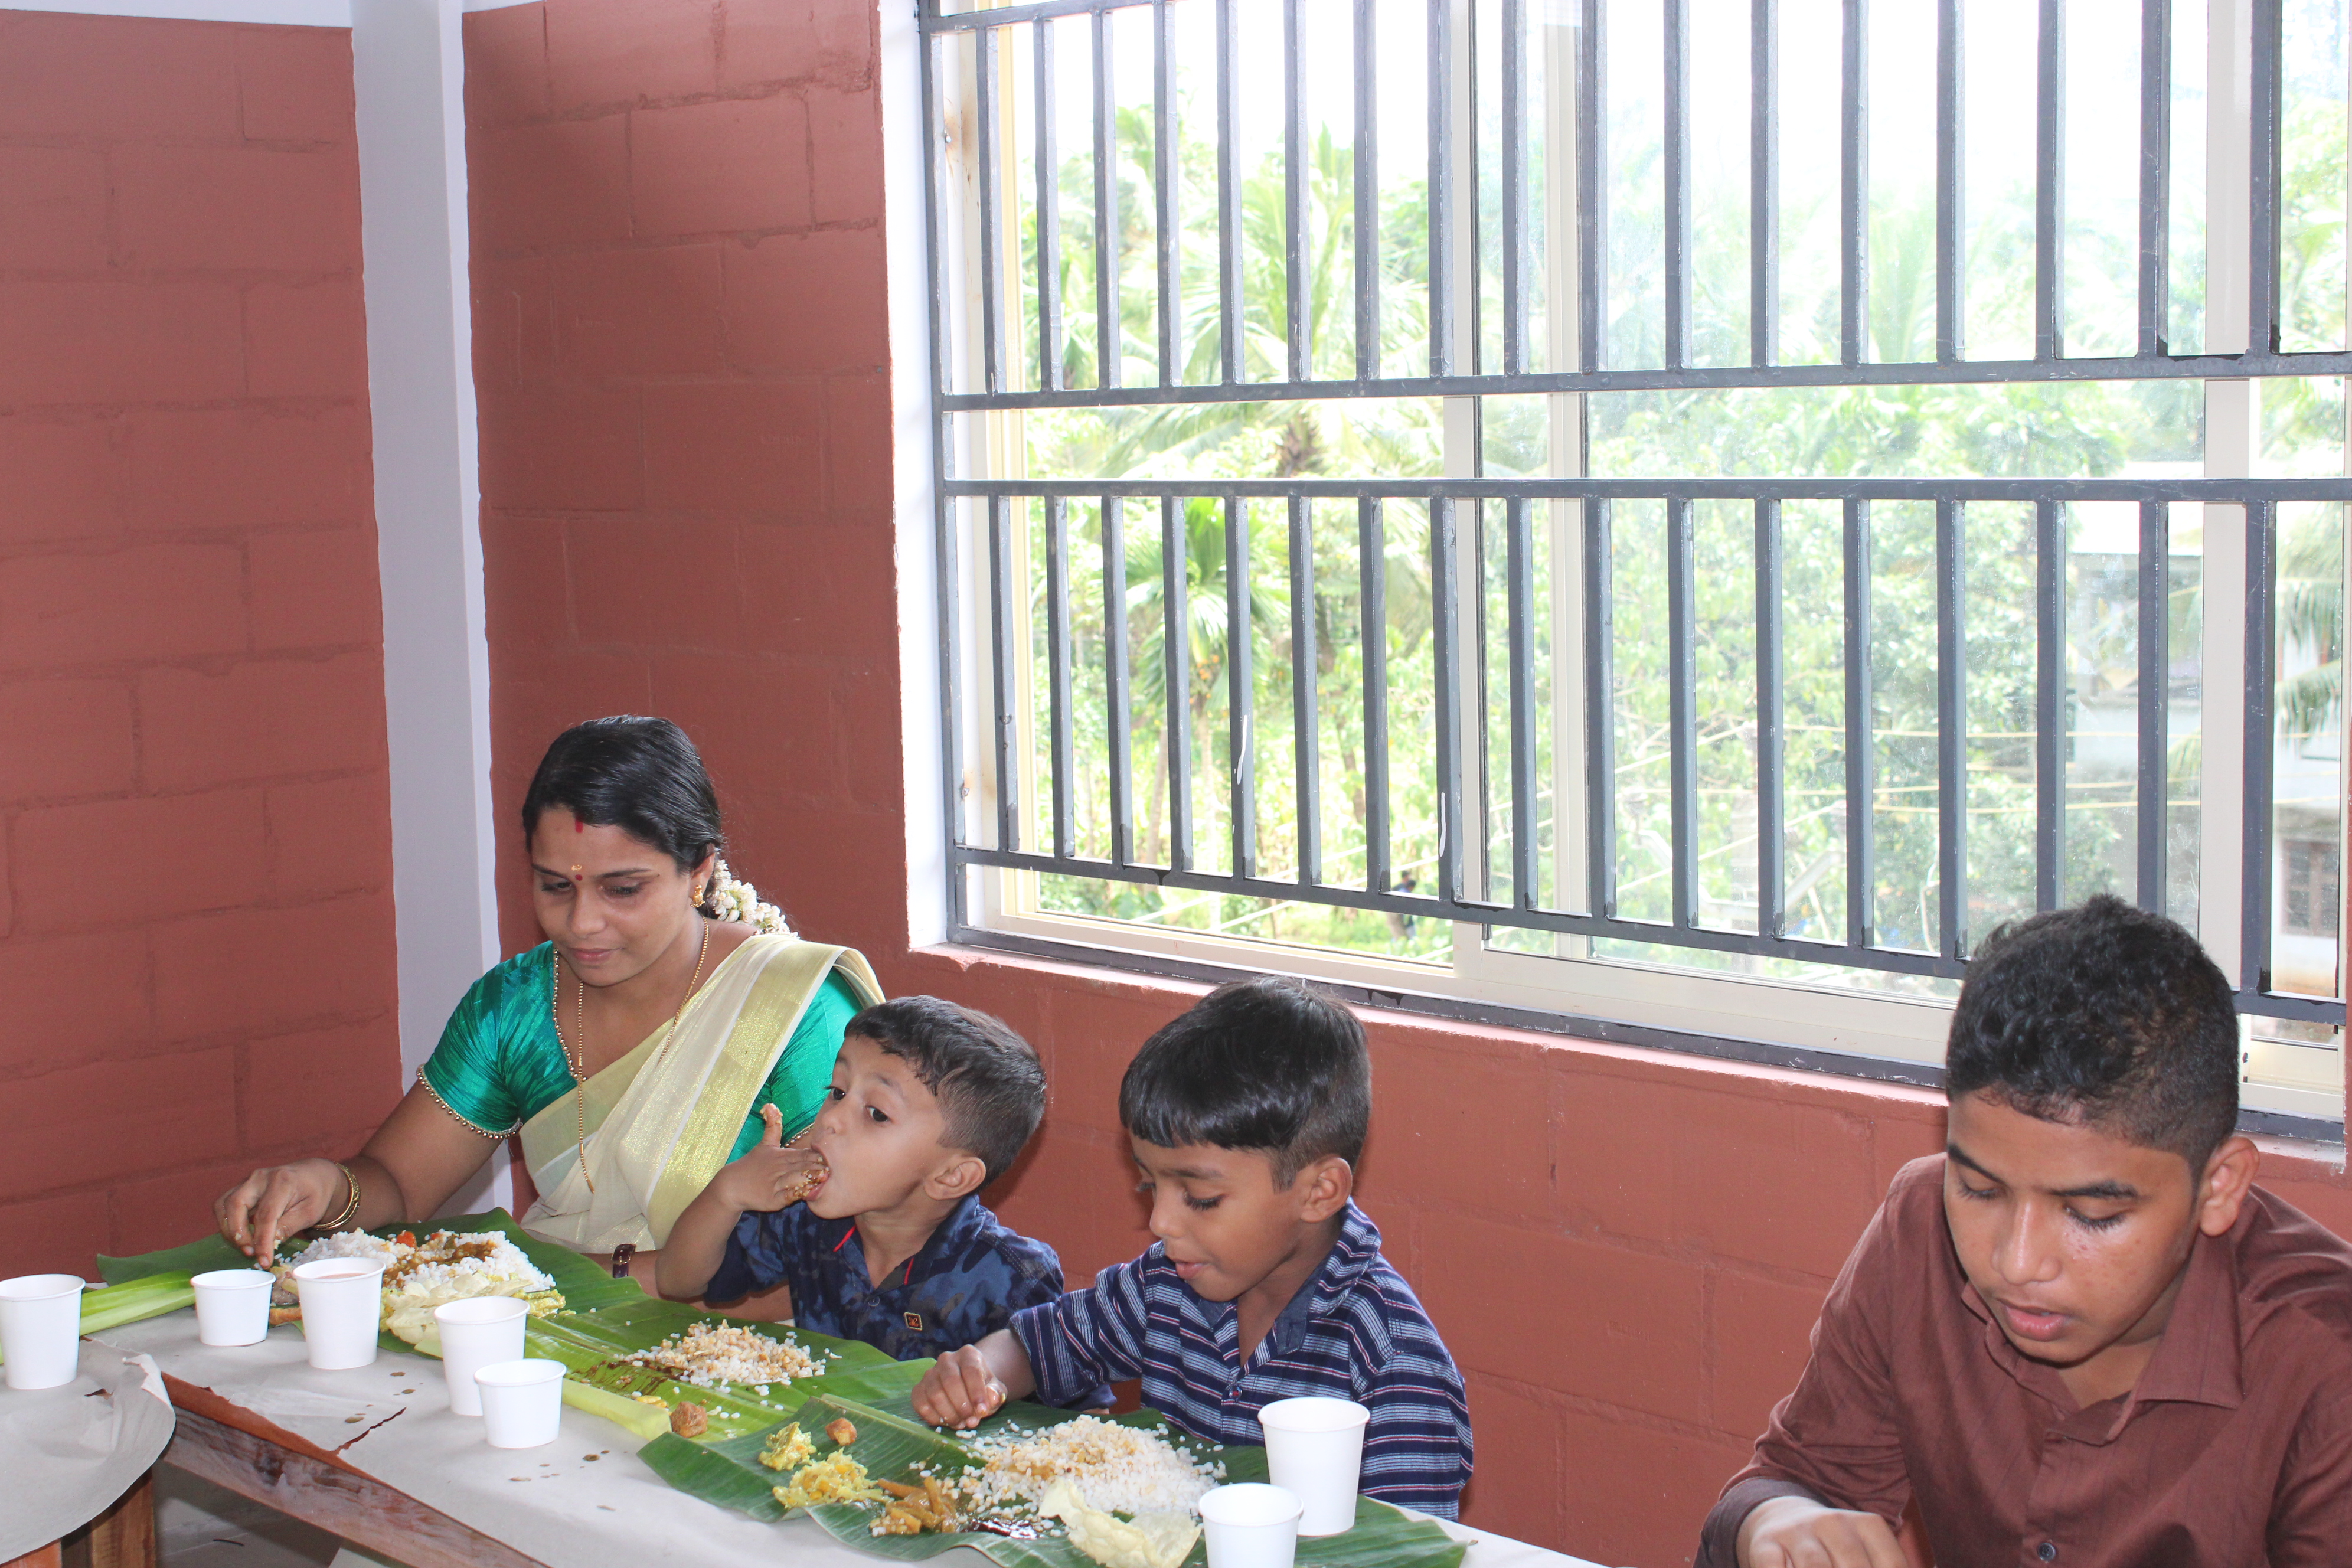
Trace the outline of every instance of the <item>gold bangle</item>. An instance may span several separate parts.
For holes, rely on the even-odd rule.
[[[340,1214],[331,1219],[319,1223],[311,1227],[315,1232],[329,1233],[338,1230],[353,1220],[359,1211],[362,1201],[361,1184],[354,1172],[346,1164],[337,1162],[337,1168],[345,1177],[348,1189],[348,1202]]]

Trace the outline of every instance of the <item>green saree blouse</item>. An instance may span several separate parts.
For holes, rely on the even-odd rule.
[[[486,1137],[510,1135],[555,1099],[572,1091],[574,1084],[551,1016],[552,943],[544,942],[496,966],[474,984],[454,1011],[432,1056],[420,1071],[420,1081],[444,1108]],[[772,1102],[781,1110],[787,1138],[809,1125],[821,1109],[847,1023],[861,1007],[854,991],[838,970],[827,976],[777,1061],[732,1147],[730,1161],[756,1143],[764,1125],[759,1108]]]

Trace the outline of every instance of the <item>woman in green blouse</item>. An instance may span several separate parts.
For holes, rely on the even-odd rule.
[[[865,959],[852,950],[798,942],[776,912],[726,873],[716,795],[691,741],[668,721],[622,716],[577,725],[557,739],[541,762],[522,805],[538,917],[550,941],[497,966],[469,988],[412,1089],[359,1154],[345,1163],[317,1158],[257,1171],[215,1203],[222,1235],[257,1258],[295,1230],[369,1227],[432,1216],[509,1135],[519,1135],[540,1196],[522,1220],[533,1233],[604,1258],[617,1255],[650,1293],[653,1258],[677,1215],[719,1169],[759,1139],[771,1103],[795,1139],[814,1121],[849,1018],[882,996]]]

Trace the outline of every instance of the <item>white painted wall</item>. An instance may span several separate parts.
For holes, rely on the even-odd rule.
[[[464,990],[499,957],[496,916],[488,657],[478,505],[476,405],[471,360],[460,0],[351,0],[380,574],[382,581],[403,1076],[412,1079]],[[508,1162],[495,1159],[452,1200],[451,1213],[512,1204]]]

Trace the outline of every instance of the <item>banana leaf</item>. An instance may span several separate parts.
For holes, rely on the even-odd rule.
[[[835,1417],[845,1417],[858,1429],[853,1450],[872,1478],[911,1483],[920,1466],[949,1475],[971,1463],[965,1441],[879,1407],[822,1393],[807,1400],[791,1417],[812,1440],[819,1458],[838,1449],[824,1430]],[[641,1458],[675,1489],[768,1521],[789,1517],[772,1489],[787,1478],[759,1464],[766,1431],[697,1445],[665,1434],[641,1450]],[[876,1511],[853,1504],[824,1504],[804,1511],[835,1539],[870,1555],[900,1562],[921,1562],[962,1545],[973,1548],[1004,1568],[1098,1568],[1066,1538],[1049,1535],[1028,1541],[981,1531],[879,1537],[871,1533]],[[1347,1532],[1301,1544],[1318,1568],[1459,1568],[1465,1548],[1432,1521],[1412,1519],[1388,1504],[1360,1497],[1355,1525]],[[1263,1448],[1206,1447],[1172,1429],[1159,1413],[1146,1409],[1114,1418],[1121,1424],[1153,1430],[1206,1462],[1220,1466],[1227,1481],[1264,1480],[1266,1472]],[[1007,1406],[976,1430],[983,1435],[1014,1422],[1031,1429],[1074,1418],[1077,1413],[1017,1403]],[[1196,1542],[1185,1568],[1205,1565],[1204,1542]]]
[[[771,1385],[764,1395],[752,1384],[717,1390],[693,1388],[623,1360],[715,1315],[681,1303],[650,1298],[629,1280],[616,1280],[588,1258],[530,1236],[503,1210],[379,1228],[378,1236],[445,1229],[465,1235],[499,1231],[555,1282],[566,1303],[554,1316],[529,1320],[525,1334],[527,1353],[566,1365],[565,1403],[614,1422],[642,1438],[667,1430],[667,1410],[639,1403],[634,1396],[651,1394],[671,1405],[686,1399],[703,1406],[710,1418],[705,1442],[773,1426],[798,1402],[819,1391],[850,1397],[905,1400],[929,1363],[899,1363],[871,1345],[768,1324],[742,1325],[777,1338],[788,1333],[825,1364],[819,1377]],[[131,1258],[100,1258],[100,1270],[109,1280],[125,1283],[163,1275],[251,1266],[242,1255],[215,1235],[179,1247]],[[387,1352],[432,1354],[386,1333],[379,1341]],[[280,1249],[281,1258],[307,1244],[299,1238]],[[166,1302],[140,1316],[157,1316],[173,1306]],[[188,1305],[193,1293],[183,1292],[175,1305]]]

